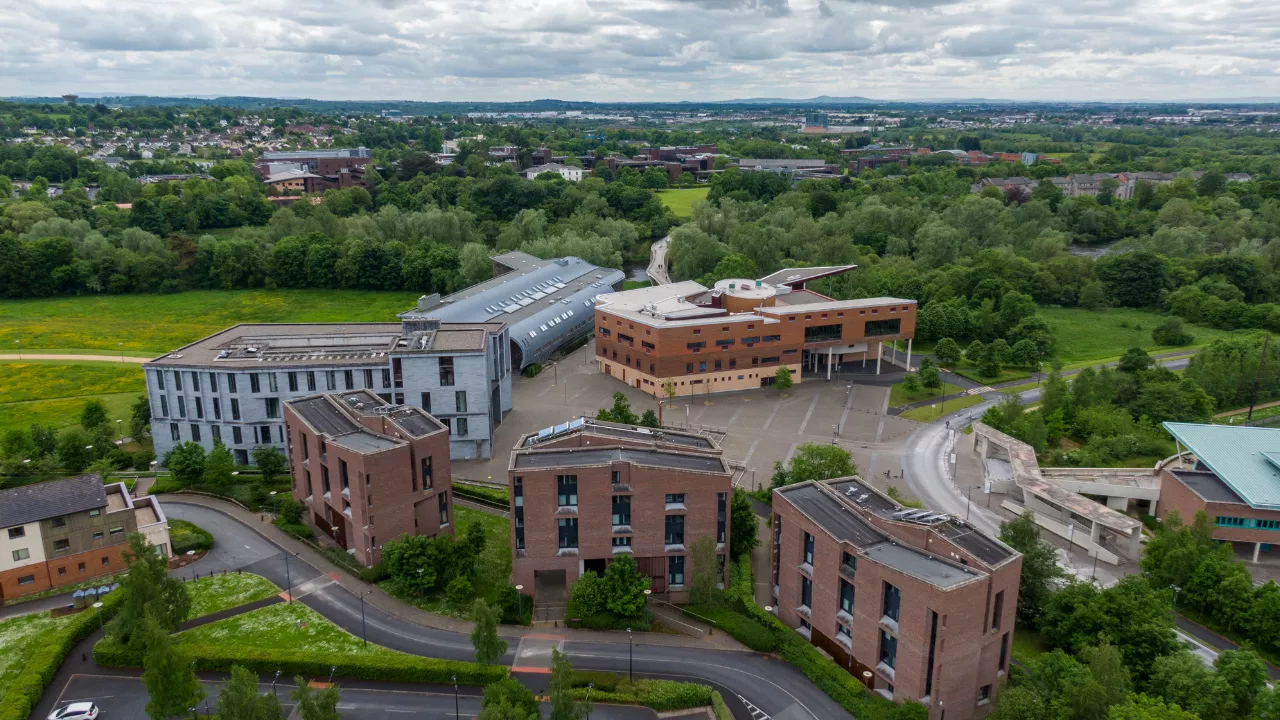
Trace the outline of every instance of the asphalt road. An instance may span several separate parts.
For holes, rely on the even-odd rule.
[[[852,717],[793,667],[782,661],[754,653],[636,644],[632,648],[635,675],[705,682],[746,700],[776,720],[834,720]],[[289,559],[287,581],[284,554],[246,525],[213,509],[183,504],[175,497],[164,503],[168,516],[192,521],[214,535],[221,554],[211,553],[185,570],[201,573],[239,567],[264,576],[284,588],[291,581],[297,599],[334,623],[358,636],[362,633],[361,604],[358,597],[314,567],[297,558]],[[398,618],[368,604],[364,605],[364,621],[369,642],[423,656],[474,661],[474,652],[468,635],[424,627]],[[629,664],[629,648],[627,642],[559,642],[577,669],[626,672]],[[511,665],[520,646],[517,638],[511,635],[509,651],[500,662]]]
[[[411,715],[416,720],[453,720],[457,718],[473,718],[480,712],[480,701],[473,688],[463,688],[456,699],[451,687],[414,688],[389,686],[381,688],[345,686],[341,686],[339,709],[345,720],[402,720]],[[140,678],[103,675],[74,675],[61,690],[58,705],[79,701],[92,701],[100,707],[102,720],[141,720],[147,717],[145,707],[149,698],[145,687]],[[591,717],[603,720],[654,720],[659,716],[647,708],[596,704]],[[293,703],[289,696],[295,688],[292,679],[283,679],[274,689],[269,681],[259,684],[259,693],[276,692],[285,710],[292,710]],[[198,710],[202,714],[215,708],[223,678],[202,678],[208,697],[200,702]],[[545,718],[550,713],[545,704],[542,711]]]

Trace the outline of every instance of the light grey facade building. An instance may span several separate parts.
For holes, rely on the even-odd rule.
[[[157,455],[161,458],[180,442],[193,441],[210,450],[219,439],[242,465],[250,463],[252,448],[266,444],[285,450],[284,401],[322,392],[369,389],[390,404],[422,407],[450,428],[450,454],[453,459],[490,458],[493,433],[511,407],[510,339],[505,323],[442,323],[430,317],[395,323],[319,324],[239,324],[143,364],[152,417],[152,431]]]

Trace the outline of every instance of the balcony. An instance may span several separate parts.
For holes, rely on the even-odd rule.
[[[801,605],[796,608],[796,613],[803,617],[810,620],[812,616],[811,611],[811,607],[806,605]]]
[[[616,555],[619,554],[633,554],[633,548],[630,546],[612,546],[612,554]]]
[[[344,487],[341,492],[342,497],[349,500],[351,496],[349,487]]]
[[[853,564],[842,563],[839,569],[839,575],[852,583],[855,579],[856,575],[856,566],[852,565]]]
[[[664,552],[670,553],[675,552],[686,552],[685,544],[680,543],[675,544],[668,544],[664,545]]]
[[[896,635],[898,632],[898,621],[891,618],[886,615],[881,617],[879,621],[880,627]]]
[[[557,553],[557,557],[577,557],[579,553],[578,548],[574,547],[572,548],[560,548]]]
[[[557,508],[556,515],[561,516],[578,516],[578,508],[575,504],[571,506],[560,506]]]
[[[630,523],[618,524],[612,525],[612,534],[631,534],[633,531]]]

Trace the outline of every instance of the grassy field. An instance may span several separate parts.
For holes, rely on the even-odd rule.
[[[1135,344],[1151,354],[1183,350],[1209,344],[1215,339],[1230,336],[1231,332],[1190,324],[1184,326],[1196,338],[1191,345],[1179,347],[1159,346],[1152,340],[1151,331],[1167,317],[1151,311],[1117,308],[1095,311],[1078,308],[1042,308],[1039,312],[1056,331],[1058,359],[1067,365],[1089,361],[1102,361],[1117,358]]]
[[[191,601],[188,619],[201,617],[276,595],[282,591],[274,583],[258,575],[247,573],[229,573],[224,575],[208,576],[186,584]]]
[[[909,393],[906,389],[904,383],[896,383],[891,388],[889,405],[893,407],[952,393],[958,392],[963,388],[946,382],[942,390],[923,389],[916,393]]]
[[[0,401],[4,403],[124,393],[140,393],[145,391],[143,372],[138,365],[90,361],[67,363],[60,361],[38,361],[10,362],[0,361]]]
[[[114,422],[117,418],[124,421],[121,425],[127,435],[132,404],[141,393],[121,393],[119,394],[95,395],[43,401],[30,401],[14,403],[0,403],[0,433],[13,429],[25,429],[32,424],[39,424],[51,428],[60,429],[77,426],[80,412],[85,402],[91,398],[101,399],[106,406],[109,418]]]
[[[0,621],[0,704],[2,704],[9,685],[23,668],[33,653],[39,648],[70,619],[70,616],[52,619],[47,611]]]
[[[911,409],[901,414],[900,417],[924,423],[930,422],[943,415],[943,404],[939,403]],[[981,403],[984,399],[979,395],[967,395],[960,398],[946,401],[945,409],[948,413]]]
[[[652,284],[651,281],[646,280],[642,281],[638,280],[624,280],[623,286],[623,290],[630,290],[648,287]]]
[[[228,618],[179,633],[176,637],[183,643],[218,645],[235,645],[264,650],[278,649],[305,650],[309,653],[338,660],[361,656],[372,656],[401,653],[376,645],[363,646],[361,640],[333,624],[300,602],[290,604],[282,603]]]
[[[104,351],[116,355],[122,348],[128,354],[162,354],[237,323],[262,322],[396,322],[395,314],[412,307],[418,294],[410,292],[369,292],[330,290],[285,290],[277,291],[197,291],[168,295],[125,295],[9,301],[0,304],[0,349],[9,353],[19,348],[30,351],[71,349]]]
[[[679,189],[671,189],[659,192],[658,196],[662,203],[673,211],[678,218],[691,218],[692,205],[695,200],[705,200],[710,188],[709,186]]]
[[[1047,642],[1038,631],[1022,627],[1017,627],[1012,641],[1012,654],[1015,659],[1024,663],[1028,662],[1047,652],[1051,649]]]

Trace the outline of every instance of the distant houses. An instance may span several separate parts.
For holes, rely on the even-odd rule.
[[[1002,191],[1021,190],[1030,193],[1043,181],[1057,186],[1066,197],[1074,197],[1099,194],[1106,179],[1117,181],[1113,196],[1124,201],[1132,198],[1139,183],[1169,184],[1185,175],[1178,173],[1166,173],[1142,171],[1135,172],[1079,174],[1063,177],[1052,177],[1038,181],[1027,177],[1019,176],[1004,178],[985,178],[970,186],[971,193],[980,193],[985,187],[994,187]],[[1231,173],[1226,175],[1227,182],[1249,182],[1252,178],[1248,173]],[[1184,176],[1197,180],[1203,175],[1203,171],[1192,171]]]

